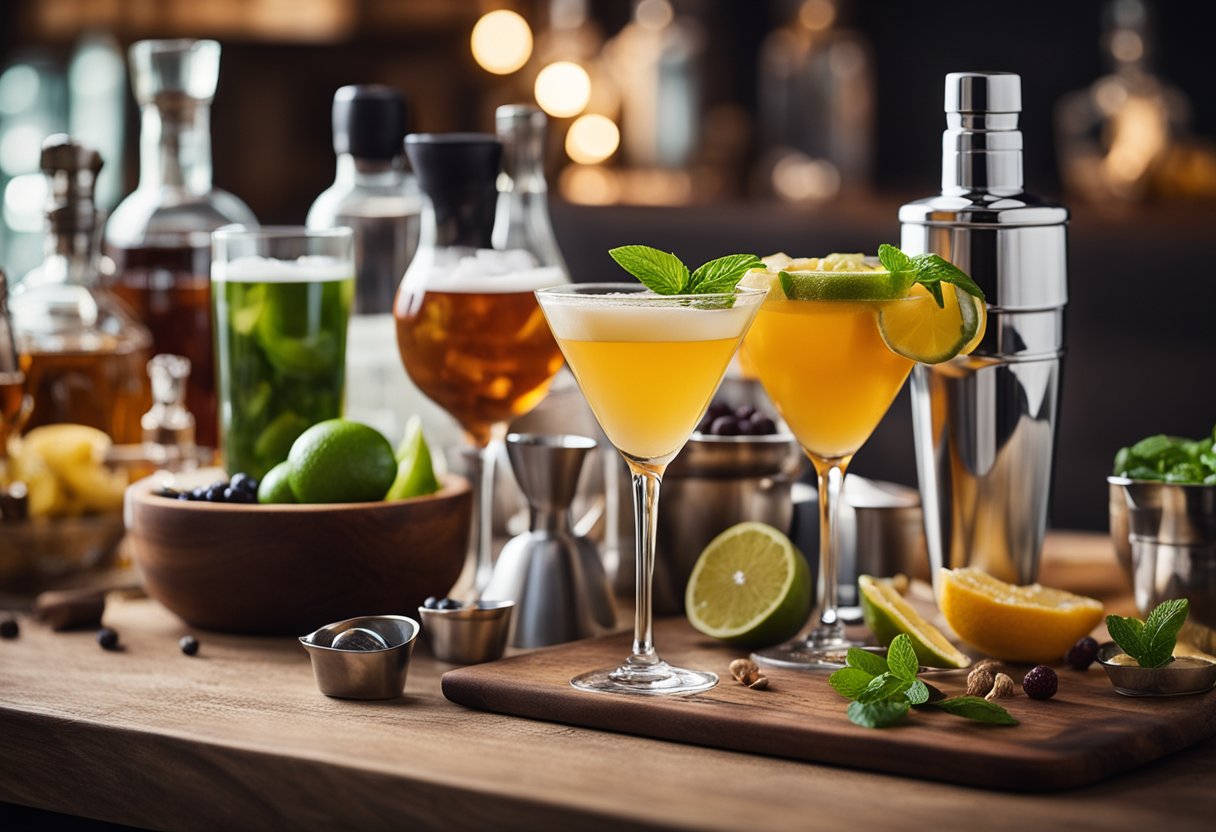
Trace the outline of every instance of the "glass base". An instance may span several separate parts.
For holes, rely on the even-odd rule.
[[[571,681],[572,686],[581,690],[604,693],[619,693],[641,695],[679,695],[697,693],[712,689],[718,682],[718,676],[712,672],[698,671],[675,667],[663,661],[640,667],[627,663],[618,668],[593,671],[574,677]]]
[[[758,663],[776,667],[800,670],[834,670],[845,666],[847,650],[852,647],[865,648],[863,643],[844,637],[842,628],[825,630],[817,629],[806,637],[752,653],[751,658]]]

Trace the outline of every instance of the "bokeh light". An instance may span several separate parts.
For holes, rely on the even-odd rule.
[[[585,114],[575,120],[566,135],[565,148],[568,155],[574,162],[587,165],[600,163],[613,154],[619,146],[620,134],[618,127],[611,119],[599,114]]]
[[[475,60],[484,69],[491,73],[503,75],[515,72],[525,65],[532,53],[533,39],[531,30],[524,18],[514,11],[506,10],[495,10],[481,17],[474,26],[471,36],[471,49]]]
[[[590,100],[591,88],[590,78],[585,69],[573,62],[563,61],[545,66],[537,76],[534,88],[535,97],[539,106],[551,116],[562,118],[575,116],[585,108]]]

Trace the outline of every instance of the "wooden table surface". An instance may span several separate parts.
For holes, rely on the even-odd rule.
[[[292,640],[197,634],[203,647],[193,659],[180,654],[176,643],[187,627],[152,601],[112,600],[105,622],[120,631],[124,652],[99,650],[92,632],[55,634],[24,620],[20,638],[0,643],[0,801],[139,826],[176,829],[295,828],[617,829],[621,828],[756,829],[854,828],[1039,829],[1209,829],[1216,804],[1216,738],[1103,784],[1044,796],[1008,794],[684,745],[466,710],[443,699],[438,682],[445,667],[416,650],[404,698],[377,704],[331,700],[316,692],[305,652]],[[1042,579],[1108,597],[1124,592],[1106,541],[1096,535],[1056,534],[1050,539]]]

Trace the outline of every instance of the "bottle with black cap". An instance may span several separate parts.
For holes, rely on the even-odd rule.
[[[421,202],[413,178],[405,168],[402,144],[407,124],[407,106],[404,96],[392,87],[368,84],[341,87],[334,95],[332,112],[333,144],[337,159],[336,181],[316,198],[307,215],[306,225],[314,230],[346,225],[354,230],[356,282],[354,315],[390,314],[396,289],[417,247]]]
[[[410,382],[396,356],[384,347],[393,341],[392,303],[397,286],[418,247],[421,201],[414,178],[406,168],[402,142],[407,129],[408,111],[404,95],[392,87],[371,84],[344,86],[335,92],[332,108],[333,147],[337,156],[336,181],[316,198],[305,220],[310,230],[345,226],[353,229],[356,288],[346,350],[346,416],[375,427],[394,439],[402,434],[405,415],[421,411],[429,427],[441,424],[442,414],[435,409],[427,410],[425,399]]]
[[[561,354],[535,300],[534,290],[567,282],[563,268],[549,263],[527,247],[495,248],[493,241],[499,194],[497,186],[504,144],[491,133],[411,134],[405,140],[406,153],[425,197],[419,247],[399,289],[394,308],[399,350],[407,373],[420,390],[458,422],[477,453],[473,480],[480,480],[474,535],[474,585],[481,590],[490,579],[493,459],[511,421],[533,409],[545,396],[553,377],[562,366]]]

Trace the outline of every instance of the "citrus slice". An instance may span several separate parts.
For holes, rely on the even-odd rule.
[[[934,626],[920,615],[897,591],[891,579],[881,579],[863,575],[858,578],[863,616],[867,625],[880,643],[887,647],[900,633],[909,635],[920,664],[929,667],[963,668],[970,665],[970,659],[960,651]]]
[[[731,527],[714,538],[702,552],[690,576],[685,595],[687,616],[692,626],[700,632],[733,645],[749,648],[776,644],[794,636],[804,624],[811,611],[812,598],[810,574],[805,559],[784,534],[772,527],[758,522],[744,522]]]
[[[1006,583],[976,568],[940,571],[939,607],[947,622],[962,640],[994,658],[1012,661],[1042,663],[1058,661],[1079,638],[1089,634],[1102,619],[1103,605],[1097,600],[1037,584],[1018,586]]]
[[[986,313],[984,305],[974,301],[970,295],[958,292],[952,284],[941,283],[944,306],[938,307],[936,301],[922,284],[913,285],[905,298],[884,305],[879,314],[879,329],[884,341],[893,352],[921,363],[932,364],[942,363],[965,351],[980,332]]]

